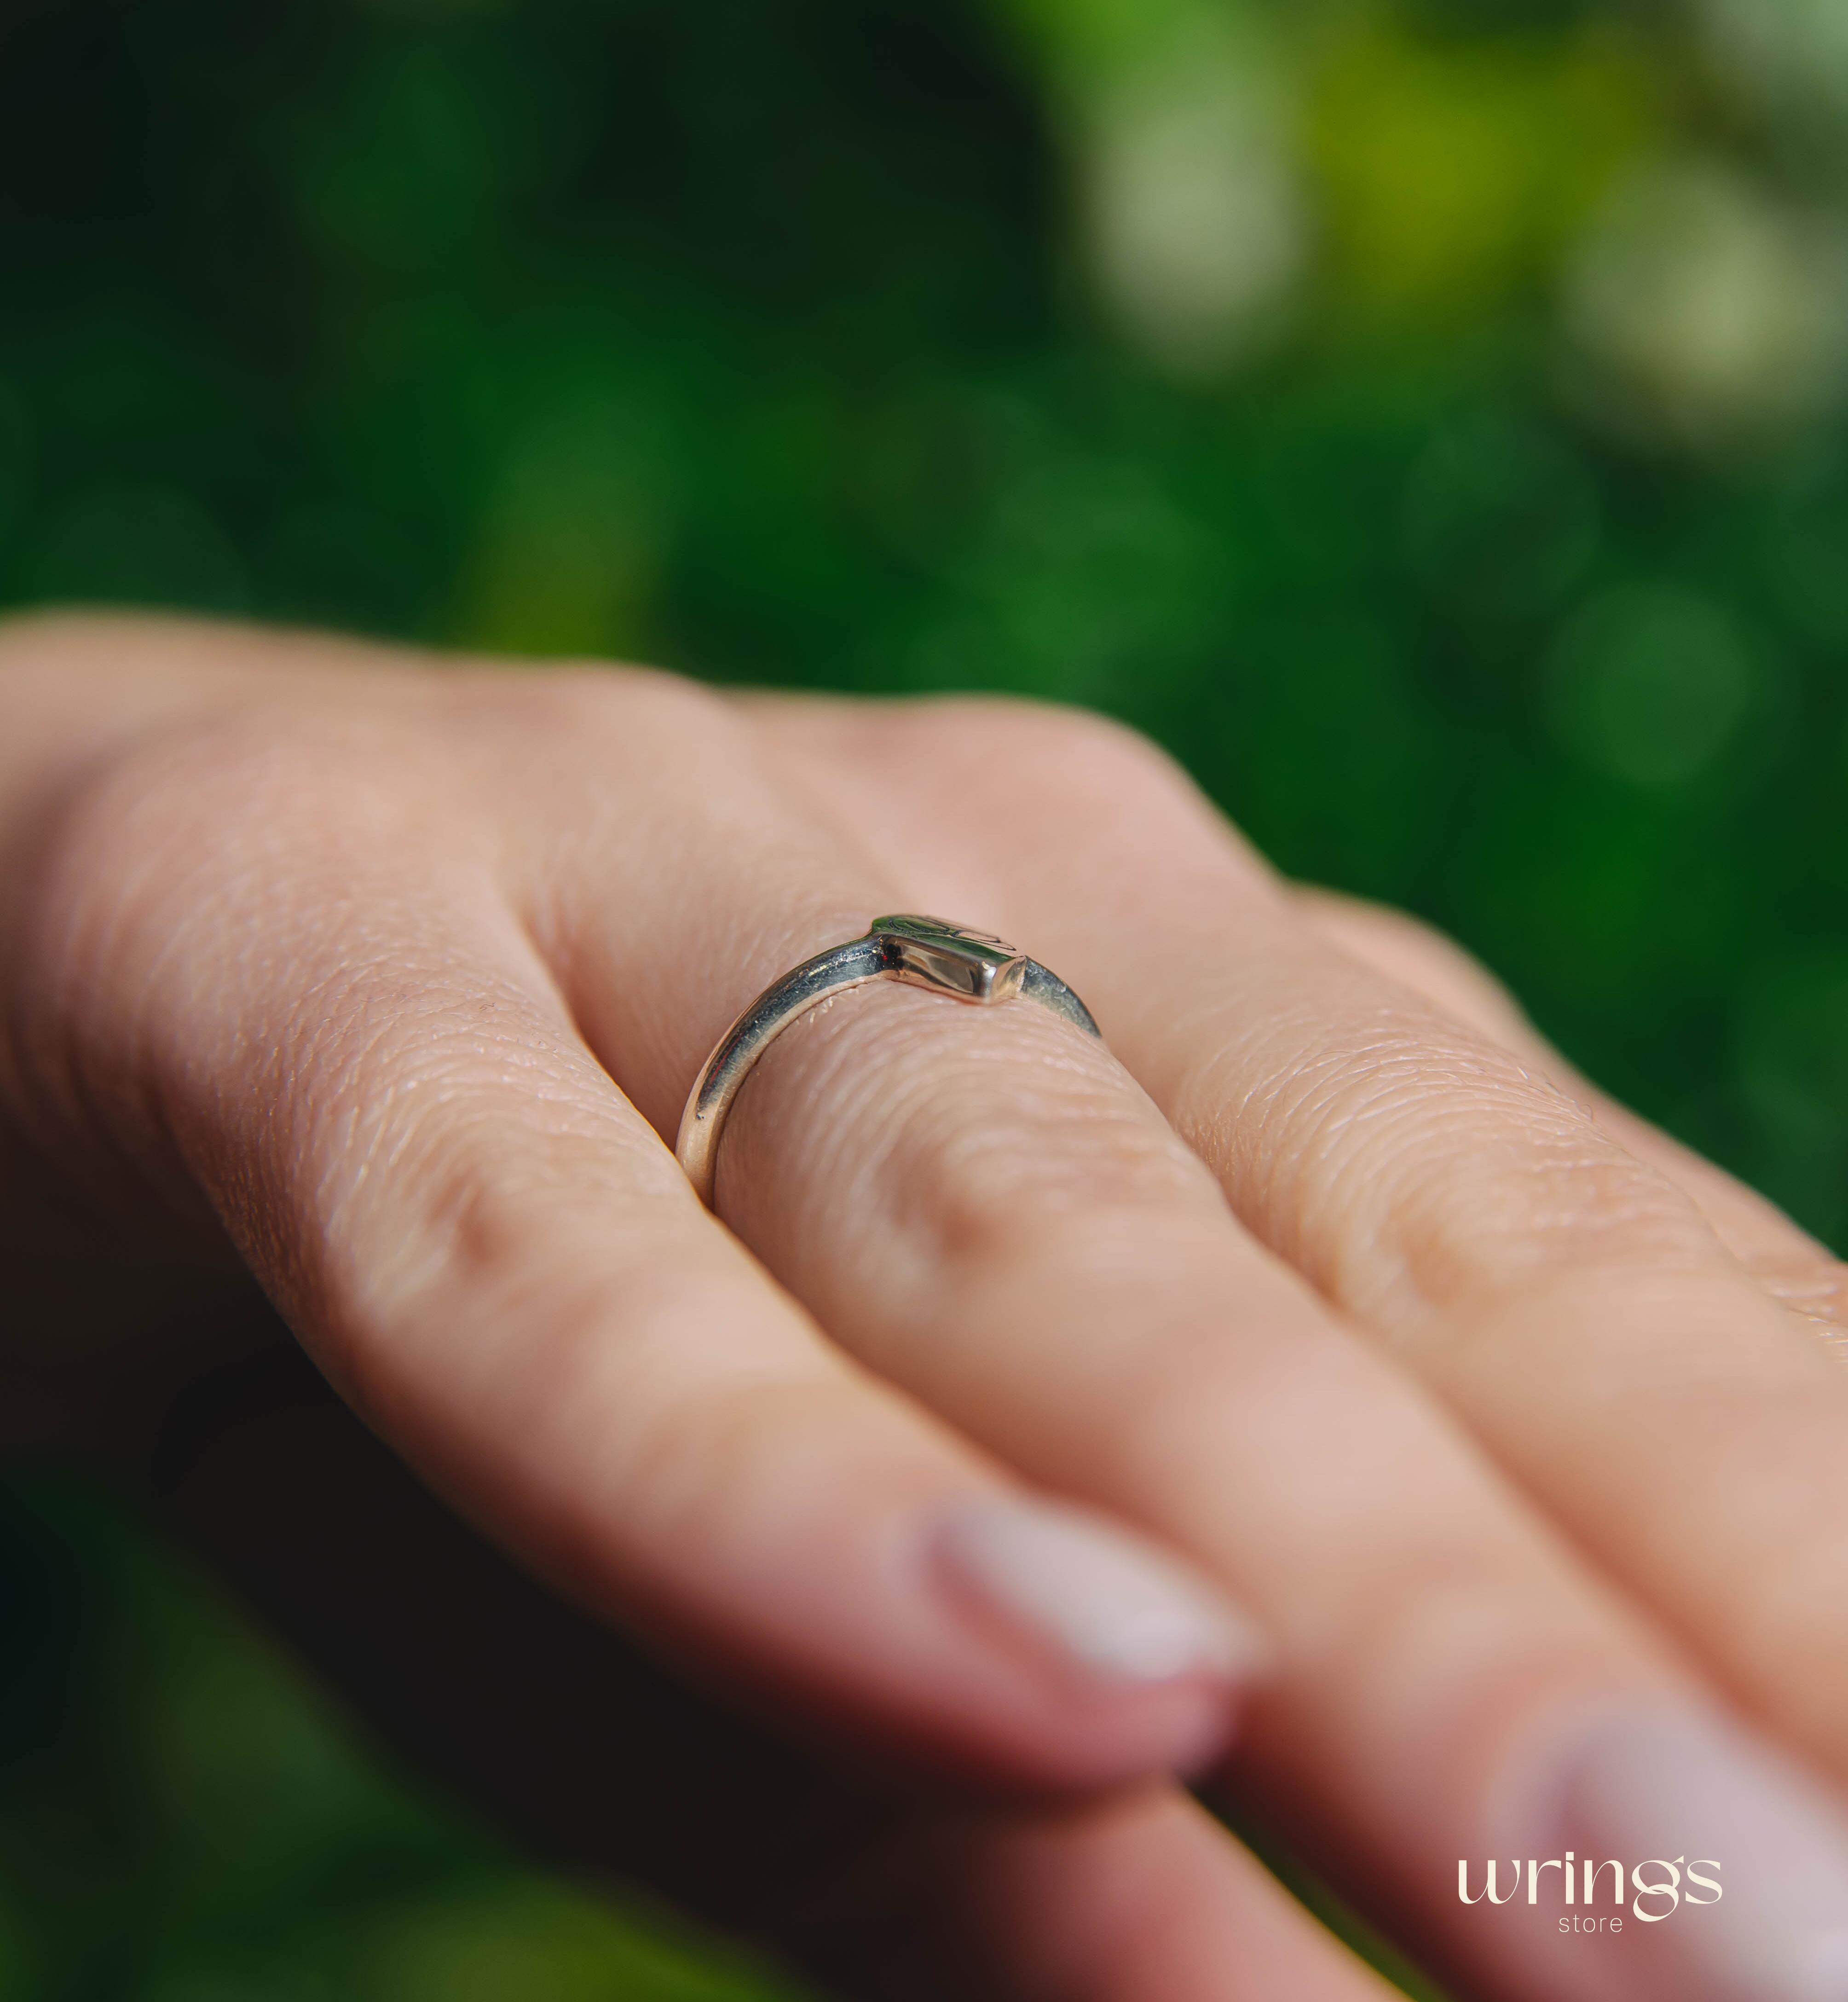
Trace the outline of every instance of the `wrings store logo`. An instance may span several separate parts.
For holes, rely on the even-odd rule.
[[[1563,1891],[1563,1904],[1573,1910],[1560,1913],[1560,1931],[1622,1931],[1627,1882],[1623,1864],[1615,1860],[1596,1864],[1588,1857],[1580,1861],[1568,1850],[1563,1859],[1529,1860],[1525,1865],[1527,1904],[1538,1905],[1544,1873],[1558,1870],[1561,1880],[1547,1889]],[[1723,1895],[1717,1860],[1652,1859],[1631,1867],[1627,1886],[1634,1893],[1629,1911],[1642,1924],[1659,1923],[1672,1917],[1683,1904],[1715,1905]],[[1458,1865],[1458,1895],[1463,1903],[1505,1904],[1514,1900],[1522,1887],[1523,1866],[1519,1859],[1512,1859],[1512,1878],[1505,1893],[1500,1889],[1498,1860],[1487,1860],[1481,1888],[1471,1893],[1471,1865],[1460,1858]],[[1601,1914],[1595,1910],[1597,1889],[1608,1871],[1610,1906]]]

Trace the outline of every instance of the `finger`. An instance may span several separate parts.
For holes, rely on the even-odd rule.
[[[977,719],[944,706],[856,722],[852,713],[809,711],[808,732],[830,729],[827,770],[838,801],[877,827],[892,856],[919,853],[930,806],[889,781],[876,797],[857,773],[917,771],[994,804],[936,835],[932,883],[942,895],[985,895],[1085,992],[1116,1049],[1215,1173],[1238,1216],[1451,1403],[1504,1467],[1641,1601],[1654,1606],[1762,1715],[1848,1775],[1848,1718],[1833,1696],[1848,1661],[1848,1550],[1836,1526],[1848,1512],[1848,1379],[1728,1256],[1696,1208],[1670,1180],[1615,1143],[1574,1100],[1518,1058],[1332,948],[1212,813],[1148,748],[1084,718],[1048,729],[1041,712],[989,704]]]
[[[1643,1829],[1664,1841],[1685,1807],[1657,1770],[1643,1769],[1627,1794],[1588,1796],[1578,1775],[1606,1759],[1612,1714],[1663,1717],[1697,1784],[1697,1818],[1728,1831],[1713,1853],[1738,1853],[1756,1822],[1773,1815],[1800,1847],[1823,1829],[1824,1892],[1785,1903],[1771,1930],[1795,1952],[1820,1937],[1848,1881],[1848,1837],[1808,1808],[1801,1788],[1763,1775],[1716,1723],[1678,1721],[1696,1704],[1672,1664],[1627,1621],[1423,1398],[1330,1322],[1306,1289],[1240,1237],[1217,1209],[1159,1179],[1154,1129],[1135,1135],[1094,1090],[1082,1044],[1049,1068],[1024,1008],[1009,1024],[1017,1046],[922,994],[853,1000],[765,1059],[734,1111],[720,1190],[727,1219],[853,1351],[1048,1487],[1100,1504],[1168,1537],[1222,1578],[1279,1644],[1276,1688],[1257,1701],[1238,1756],[1243,1784],[1267,1815],[1402,1938],[1494,1993],[1519,1969],[1546,1969],[1552,1939],[1474,1926],[1454,1899],[1459,1857],[1624,1850]],[[1687,2001],[1731,1994],[1723,1955],[1703,1970],[1677,1954],[1638,1993]],[[1754,1938],[1738,1939],[1738,1962],[1770,1997],[1787,1993]],[[1571,1965],[1531,1976],[1537,1994],[1592,1994]],[[1037,1061],[1043,1076],[1030,1095],[1007,1084],[1008,1069]],[[1789,1852],[1754,1858],[1767,1895]]]
[[[1148,751],[1083,720],[1051,731],[1031,710],[941,704],[912,710],[758,710],[791,768],[813,772],[813,794],[940,907],[988,911],[1088,995],[1109,1037],[1220,1178],[1237,1214],[1393,1346],[1369,1390],[1261,1268],[1201,1267],[1170,1234],[1098,1222],[1059,1244],[1057,1288],[987,1295],[987,1310],[872,1352],[938,1407],[1046,1478],[1058,1465],[1213,1561],[1283,1643],[1283,1676],[1239,1754],[1273,1807],[1343,1828],[1368,1893],[1482,1975],[1501,1950],[1435,1887],[1496,1827],[1527,1857],[1560,1824],[1544,1814],[1518,1843],[1501,1816],[1524,1785],[1547,1791],[1581,1849],[1671,1829],[1690,1804],[1755,1850],[1758,1881],[1730,1910],[1712,1965],[1657,1971],[1665,1995],[1800,1993],[1794,1955],[1847,1920],[1848,1850],[1837,1813],[1714,1723],[1668,1726],[1693,1792],[1675,1792],[1659,1759],[1628,1761],[1628,1820],[1585,1821],[1581,1773],[1610,1747],[1583,1719],[1603,1686],[1649,1674],[1498,1488],[1403,1388],[1395,1359],[1410,1358],[1574,1535],[1759,1700],[1803,1704],[1800,1727],[1830,1735],[1836,1608],[1778,1603],[1778,1587],[1827,1586],[1837,1548],[1793,1459],[1831,1496],[1843,1484],[1809,1400],[1841,1393],[1837,1376],[1715,1247],[1690,1205],[1509,1059],[1333,953]],[[1089,1334],[1125,1273],[1134,1273],[1135,1339],[1102,1346]],[[1808,1651],[1799,1669],[1738,1631],[1741,1603]],[[824,1104],[818,1078],[779,1106],[783,1146]],[[772,1265],[811,1300],[816,1278],[779,1247]],[[1012,1330],[977,1355],[955,1331],[983,1323]],[[812,1226],[804,1254],[821,1270],[839,1254]],[[1047,1413],[1090,1418],[1047,1446]],[[788,1171],[752,1184],[789,1210]],[[1558,1948],[1550,1936],[1521,1944],[1540,1969]],[[982,813],[939,814],[943,796],[984,801]],[[1794,1905],[1777,1891],[1821,1857]],[[854,1213],[838,1201],[828,1212],[835,1246]],[[1159,1284],[1124,1247],[1154,1253]],[[1761,1836],[1783,1822],[1773,1867]],[[860,1250],[891,1242],[891,1216]],[[1227,1342],[1226,1301],[1244,1308]]]
[[[376,730],[338,710],[332,720],[225,725],[155,745],[86,787],[54,842],[16,936],[35,979],[17,1031],[44,1123],[159,1181],[200,1189],[319,1363],[357,1407],[445,1495],[552,1580],[709,1676],[849,1739],[905,1745],[916,1760],[1015,1783],[1090,1785],[1198,1760],[1220,1741],[1252,1644],[1210,1592],[1128,1538],[1018,1495],[992,1465],[844,1359],[699,1208],[669,1154],[586,1051],[528,938],[493,888],[495,841],[450,807],[451,758],[433,721],[378,759]],[[954,1549],[986,1537],[1078,1568],[1079,1582],[1057,1603],[956,1566]],[[1123,1631],[1157,1636],[1159,1660],[1120,1646]]]
[[[1691,1744],[1721,1743],[1686,1675],[1559,1545],[1433,1404],[1341,1326],[1304,1284],[1234,1224],[1209,1177],[1100,1046],[1030,1006],[976,1010],[877,982],[803,1020],[767,1051],[737,1098],[717,1167],[720,1211],[839,1341],[1047,1486],[1100,1503],[1172,1539],[1229,1584],[1279,1642],[1283,1673],[1257,1712],[1243,1758],[1272,1805],[1320,1833],[1324,1856],[1407,1929],[1484,1981],[1525,1978],[1536,1996],[1585,1993],[1545,1938],[1456,1922],[1456,1857],[1563,1847],[1552,1803],[1584,1755],[1574,1748],[1613,1704],[1676,1714]],[[675,899],[638,894],[602,816],[550,827],[533,880],[585,887],[542,932],[588,1032],[633,1097],[667,1127],[709,1039],[756,987],[866,916],[835,893],[842,834],[786,793],[793,743],[761,752],[724,717],[663,717],[654,737],[630,710],[619,764],[608,738],[577,731],[633,814],[675,826],[685,864]],[[919,897],[957,888],[976,899],[950,914],[983,921],[977,880],[936,870],[941,816],[921,811],[882,857]],[[846,827],[877,821],[903,768],[873,763]],[[1676,1954],[1654,1990],[1686,2001],[1727,1992]],[[700,812],[687,812],[688,742],[701,747]],[[1654,1800],[1629,1798],[1627,1830],[1653,1824]],[[1800,1909],[1789,1931],[1813,1937],[1816,1913]],[[734,819],[756,837],[741,868]],[[1588,1827],[1594,1843],[1613,1840],[1613,1818]]]
[[[181,1544],[323,1681],[396,1763],[533,1856],[582,1880],[642,1885],[689,1913],[772,1948],[841,1994],[877,2002],[950,1994],[1006,2002],[1363,2002],[1386,1991],[1190,1801],[1157,1792],[1076,1810],[949,1812],[887,1796],[693,1694],[598,1624],[555,1600],[438,1505],[288,1349],[270,1344],[144,1402],[124,1446],[133,1484]]]
[[[1839,1355],[1848,1355],[1841,1338],[1848,1325],[1848,1268],[1762,1196],[1596,1089],[1543,1038],[1500,983],[1453,943],[1406,914],[1322,890],[1297,887],[1292,893],[1311,920],[1342,950],[1508,1048],[1590,1111],[1599,1125],[1630,1154],[1659,1170],[1688,1195],[1724,1246],[1780,1303],[1815,1323]]]

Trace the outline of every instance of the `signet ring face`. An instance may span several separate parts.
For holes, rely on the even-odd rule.
[[[1015,998],[1021,991],[1028,958],[993,935],[932,918],[898,916],[875,919],[868,934],[887,946],[893,977],[979,1003],[989,1003]]]
[[[808,1010],[849,989],[882,978],[926,988],[967,1003],[985,1006],[1024,999],[1044,1007],[1094,1038],[1100,1033],[1083,1003],[1056,975],[992,933],[933,917],[906,914],[877,917],[865,935],[818,954],[771,985],[736,1019],[703,1065],[689,1094],[676,1140],[677,1158],[703,1202],[711,1205],[719,1141],[732,1102],[758,1058],[781,1031]]]

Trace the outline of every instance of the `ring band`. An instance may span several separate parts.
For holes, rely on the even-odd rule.
[[[751,1067],[770,1043],[800,1014],[839,993],[874,979],[888,978],[925,987],[966,1003],[987,1006],[1023,998],[1050,1010],[1094,1038],[1101,1033],[1083,1000],[1050,970],[992,935],[927,916],[900,915],[877,917],[864,936],[818,954],[771,985],[740,1015],[707,1059],[689,1093],[678,1130],[675,1150],[680,1164],[703,1203],[712,1204],[718,1145],[730,1108]]]

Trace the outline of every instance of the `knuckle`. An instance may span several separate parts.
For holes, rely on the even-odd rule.
[[[1848,1362],[1848,1265],[1825,1254],[1794,1257],[1780,1251],[1770,1254],[1747,1254],[1742,1261],[1756,1281],[1785,1308],[1816,1327],[1832,1350]]]
[[[291,1104],[302,1127],[290,1159],[312,1165],[305,1205],[312,1243],[340,1247],[347,1269],[334,1288],[366,1331],[389,1344],[418,1329],[448,1330],[461,1314],[525,1324],[542,1301],[548,1320],[569,1325],[575,1294],[602,1301],[636,1233],[629,1227],[653,1199],[680,1200],[684,1192],[649,1145],[612,1116],[594,1078],[518,996],[433,998],[427,990],[415,998],[416,1033],[381,1038],[350,1010],[343,1031],[304,1051]]]
[[[1271,879],[1267,866],[1208,802],[1181,765],[1155,741],[1120,720],[1092,711],[1009,699],[982,698],[922,706],[896,727],[910,731],[912,748],[926,750],[926,767],[936,791],[947,781],[959,798],[991,800],[1005,818],[1017,848],[1048,858],[1083,856],[1107,863],[1107,879],[1121,882],[1126,858],[1134,857],[1168,874],[1198,871],[1222,890],[1242,895]]]
[[[129,746],[99,762],[65,790],[34,832],[35,858],[26,905],[32,957],[42,969],[63,969],[65,996],[98,996],[116,989],[109,973],[131,966],[163,933],[172,939],[200,915],[195,888],[202,875],[238,851],[232,824],[219,811],[227,784],[239,785],[218,748],[167,740]]]
[[[1410,1271],[1428,1301],[1454,1309],[1477,1299],[1505,1298],[1518,1288],[1551,1286],[1587,1272],[1630,1268],[1644,1260],[1671,1268],[1710,1257],[1713,1247],[1689,1209],[1650,1172],[1603,1148],[1592,1137],[1560,1134],[1513,1151],[1512,1158],[1487,1161],[1466,1185],[1408,1200],[1397,1233]]]
[[[94,769],[61,800],[49,856],[75,911],[100,905],[113,932],[211,924],[261,904],[285,909],[287,887],[390,853],[413,822],[405,770],[375,756],[364,737],[288,727],[267,716],[233,714],[128,746]]]
[[[1331,930],[1337,940],[1403,985],[1432,999],[1466,1020],[1483,1023],[1503,1033],[1526,1026],[1520,1007],[1505,985],[1482,962],[1448,934],[1410,913],[1389,906],[1315,889],[1302,889],[1296,894],[1310,918]]]
[[[932,1258],[976,1264],[1038,1255],[1047,1237],[1106,1228],[1111,1219],[1221,1205],[1204,1167],[1166,1128],[1144,1117],[1116,1081],[1090,1066],[1068,1068],[1027,1059],[999,1072],[997,1066],[936,1048],[915,1066],[912,1086],[888,1100],[880,1156],[885,1212],[898,1216]]]
[[[973,1128],[920,1145],[915,1137],[898,1151],[905,1161],[903,1210],[926,1234],[936,1256],[959,1264],[1019,1263],[1027,1255],[1041,1255],[1049,1238],[1082,1238],[1173,1205],[1198,1203],[1201,1192],[1191,1168],[1172,1152],[1125,1125],[1073,1126],[1060,1121],[1013,1135]]]
[[[681,675],[650,668],[589,664],[511,673],[490,670],[456,685],[444,710],[465,761],[522,828],[545,831],[541,846],[553,865],[568,856],[567,873],[611,839],[620,839],[654,813],[670,812],[684,823],[689,813],[680,776],[696,769],[706,776],[706,797],[748,812],[779,794],[781,780],[766,752],[760,724],[717,691]],[[549,902],[556,881],[543,888],[539,901]]]
[[[57,1055],[56,1072],[75,1104],[95,1103],[139,1131],[178,1124],[212,1157],[192,1164],[206,1179],[236,1180],[234,1160],[267,1164],[254,1181],[220,1192],[258,1233],[294,1178],[280,1142],[318,1117],[352,1118],[368,1091],[389,1101],[394,1082],[382,1056],[392,1025],[409,1027],[400,1044],[427,1029],[432,1067],[442,1062],[445,1010],[490,1006],[481,982],[462,974],[467,847],[427,811],[411,766],[368,725],[347,731],[267,709],[196,720],[120,748],[68,786],[48,814],[15,908],[30,978],[14,996],[19,1045]],[[311,1158],[334,1162],[340,1150],[330,1141]]]
[[[933,770],[952,773],[971,794],[999,789],[1016,796],[1023,791],[1051,803],[1100,797],[1116,802],[1194,797],[1194,788],[1183,769],[1152,740],[1116,719],[1093,710],[1013,696],[983,695],[934,698],[887,709],[872,708],[854,717],[845,735],[848,745],[880,754],[901,746],[926,751]]]
[[[1193,786],[1181,767],[1155,741],[1114,717],[1076,706],[1015,701],[999,705],[1008,760],[1028,783],[1062,795],[1191,795]]]
[[[1295,1212],[1305,1219],[1317,1205],[1349,1227],[1313,1233],[1335,1264],[1320,1276],[1337,1296],[1383,1307],[1382,1289],[1409,1296],[1425,1307],[1449,1308],[1559,1272],[1650,1258],[1675,1263],[1711,1256],[1710,1236],[1690,1205],[1666,1180],[1616,1146],[1585,1110],[1498,1047],[1468,1038],[1435,1038],[1427,1020],[1382,1031],[1358,1062],[1348,1052],[1295,1084],[1287,1118],[1294,1159],[1281,1181]],[[1299,1243],[1312,1235],[1306,1227],[1287,1234]]]
[[[511,727],[525,745],[535,738],[560,747],[593,742],[601,756],[614,745],[643,758],[657,751],[662,742],[725,735],[741,727],[737,713],[721,695],[687,677],[652,667],[577,664],[514,673],[493,670],[456,682],[451,696],[455,713],[480,729],[491,741]]]
[[[1470,978],[1505,998],[1505,991],[1480,961],[1449,935],[1414,914],[1386,905],[1357,900],[1350,907],[1358,919],[1396,942],[1407,954],[1426,959],[1434,965]]]
[[[728,1216],[754,1241],[769,1236],[835,1268],[863,1259],[888,1268],[896,1259],[919,1276],[1002,1270],[1057,1257],[1057,1243],[1167,1214],[1224,1219],[1224,1202],[1206,1169],[1097,1051],[1066,1045],[1063,1027],[1016,1018],[1037,1010],[1001,1010],[970,1020],[952,1004],[889,989],[780,1039],[755,1072],[727,1129],[719,1187]]]

